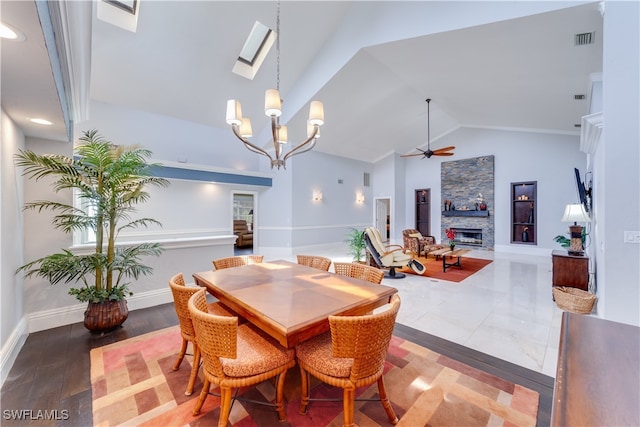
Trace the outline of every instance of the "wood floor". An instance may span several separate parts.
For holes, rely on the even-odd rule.
[[[91,334],[79,323],[30,334],[7,378],[1,390],[2,418],[0,422],[1,426],[79,426],[84,427],[92,425],[92,407],[89,353],[90,349],[177,324],[177,319],[172,303],[131,312],[123,327],[110,333],[99,335]],[[405,326],[397,324],[394,334],[464,363],[539,392],[538,426],[549,426],[554,380],[552,378]],[[37,418],[38,411],[50,411],[57,410],[58,420],[29,419],[18,420],[7,418],[7,411],[31,410],[29,418]]]

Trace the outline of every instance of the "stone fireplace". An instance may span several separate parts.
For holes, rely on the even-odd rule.
[[[453,228],[459,230],[454,241],[462,247],[493,249],[495,244],[494,231],[493,209],[495,208],[494,195],[494,155],[473,158],[441,163],[441,192],[442,196],[441,207],[442,214],[441,221],[441,240],[445,244],[448,240],[444,229]],[[478,199],[480,193],[487,206],[486,210],[480,210]],[[450,210],[445,210],[445,200],[449,200],[456,209]]]

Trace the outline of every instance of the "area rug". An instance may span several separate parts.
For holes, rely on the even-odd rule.
[[[463,256],[461,259],[461,268],[456,266],[448,267],[446,272],[443,272],[443,266],[442,257],[437,260],[433,257],[426,258],[421,256],[417,258],[427,269],[421,276],[429,277],[452,282],[460,282],[477,272],[493,261],[491,260],[481,259]],[[408,267],[404,267],[398,271],[410,274],[418,274]],[[448,258],[446,263],[452,263],[456,260]]]
[[[399,421],[398,426],[536,426],[539,397],[537,392],[468,366],[408,341],[394,336],[389,349],[384,374],[388,394]],[[185,396],[184,392],[189,376],[191,359],[188,355],[177,372],[172,370],[181,342],[178,326],[143,335],[91,350],[91,375],[93,416],[94,426],[216,426],[219,415],[219,398],[213,395],[208,397],[199,416],[192,416],[192,410],[202,386],[202,381],[198,379],[192,396]],[[252,426],[342,426],[342,405],[340,401],[311,401],[307,415],[298,414],[300,383],[298,367],[290,369],[287,375],[285,389],[287,421],[279,423],[274,408],[243,401],[235,401],[230,416],[230,425],[239,427]],[[361,426],[391,426],[379,401],[356,401],[355,422]],[[274,385],[268,381],[255,387],[240,390],[240,396],[247,399],[274,401]],[[342,391],[314,380],[311,398],[342,398]],[[357,398],[377,397],[377,385],[357,389]],[[217,393],[218,389],[212,388],[211,393]]]

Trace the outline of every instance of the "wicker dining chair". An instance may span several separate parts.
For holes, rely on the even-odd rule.
[[[332,263],[331,259],[324,257],[320,256],[308,255],[297,255],[297,262],[298,264],[307,266],[319,269],[324,271],[328,271]]]
[[[285,378],[287,370],[295,365],[295,350],[284,348],[276,341],[248,324],[238,325],[238,318],[219,316],[208,314],[204,289],[191,296],[188,305],[193,321],[203,362],[204,383],[201,394],[193,409],[193,415],[198,415],[208,395],[211,383],[220,387],[220,413],[218,423],[218,427],[226,427],[232,402],[232,389],[251,386],[276,377],[275,406],[280,422],[286,419],[283,399]]]
[[[384,271],[375,267],[359,263],[354,263],[334,262],[334,267],[335,273],[346,276],[361,279],[376,284],[380,284],[385,275]]]
[[[343,425],[349,427],[354,426],[355,396],[356,388],[370,385],[377,381],[380,400],[391,423],[396,424],[398,420],[387,396],[383,378],[384,365],[396,318],[400,305],[400,297],[396,294],[392,298],[387,310],[378,313],[361,316],[329,316],[330,331],[303,342],[296,346],[296,356],[301,373],[301,396],[300,413],[305,415],[310,399],[310,374],[331,386],[343,388]]]
[[[236,267],[263,262],[263,255],[242,255],[240,256],[235,256],[217,259],[213,261],[213,265],[216,270]]]
[[[182,339],[182,345],[176,361],[173,367],[174,371],[178,370],[185,356],[189,341],[192,343],[194,359],[188,384],[184,395],[190,395],[192,394],[200,363],[200,355],[197,344],[195,332],[188,308],[188,300],[194,293],[204,288],[193,286],[186,286],[181,272],[169,279],[169,284],[173,296],[175,309],[179,322]],[[222,305],[218,302],[207,303],[208,311],[219,316],[234,316],[233,312]]]

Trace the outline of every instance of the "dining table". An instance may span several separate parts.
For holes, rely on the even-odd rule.
[[[366,314],[388,303],[398,289],[392,287],[373,283],[283,260],[278,260],[224,269],[199,272],[193,275],[196,284],[203,287],[223,304],[272,337],[285,347],[292,348],[299,343],[329,330],[328,318],[332,315],[340,315],[349,316]]]

